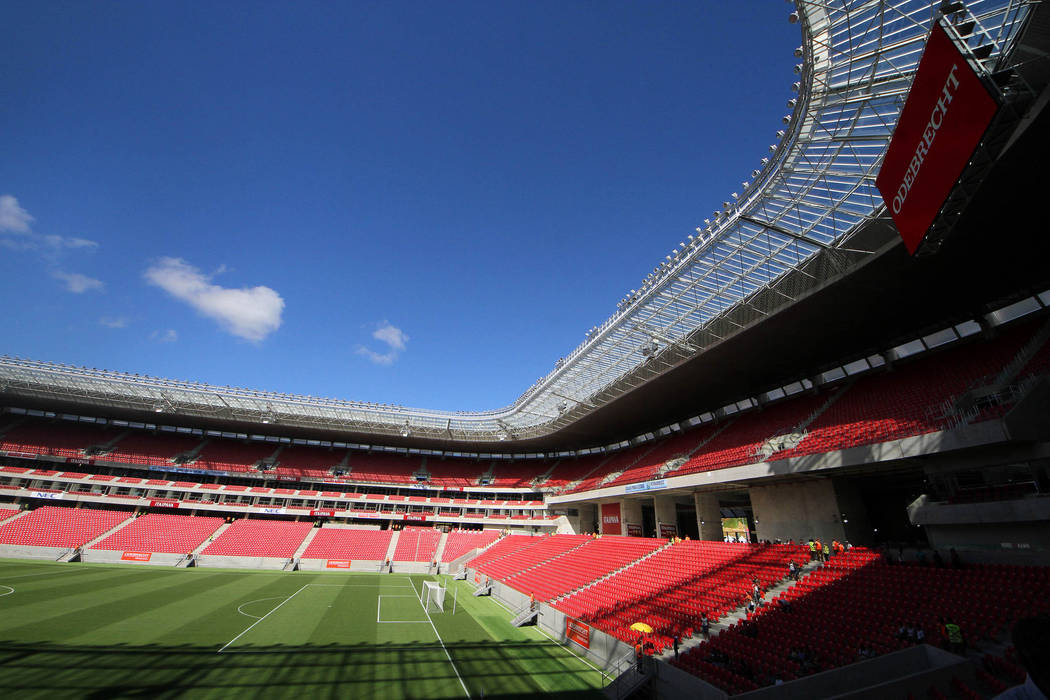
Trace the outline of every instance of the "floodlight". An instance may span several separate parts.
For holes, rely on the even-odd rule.
[[[794,109],[798,101],[794,98],[790,98],[786,103],[788,108]]]
[[[798,46],[794,51],[794,56],[798,58],[801,58],[804,54],[804,47],[802,46]]]
[[[796,64],[794,67],[794,71],[797,75],[802,73],[804,68],[804,64]]]
[[[788,19],[789,23],[794,24],[799,22],[799,16],[797,12],[793,12],[789,14]]]

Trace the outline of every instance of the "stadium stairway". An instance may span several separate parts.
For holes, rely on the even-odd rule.
[[[544,473],[536,477],[530,481],[530,487],[536,488],[545,483],[556,468],[560,464],[561,460],[557,459],[553,463]]]
[[[384,558],[384,562],[391,562],[391,568],[394,556],[394,555],[401,532],[400,530],[396,530],[392,534],[388,548]],[[381,572],[384,570],[381,567]]]
[[[734,418],[725,422],[707,437],[695,445],[695,447],[684,455],[685,459],[680,460],[677,458],[670,460],[660,467],[657,473],[658,478],[662,478],[667,474],[675,471],[688,462],[692,457],[736,422]]]
[[[131,434],[131,430],[126,430],[120,432],[108,442],[100,444],[87,446],[83,451],[86,456],[98,456],[107,454],[111,452],[121,440]]]
[[[448,531],[442,533],[435,551],[433,559],[435,561],[441,563],[449,535]]]
[[[195,558],[210,544],[220,537],[225,531],[231,527],[232,523],[223,523],[220,527],[192,551],[192,557]]]
[[[5,518],[0,518],[0,524],[11,522],[18,518],[28,515],[32,511],[24,510]]]
[[[659,444],[654,444],[641,451],[633,460],[621,469],[611,472],[603,477],[601,481],[596,486],[596,488],[601,488],[605,485],[614,481],[627,471],[634,467],[657,448]]]
[[[598,472],[611,460],[615,457],[615,455],[611,455],[599,461],[596,466],[587,472],[579,479],[573,481],[558,489],[558,493],[569,493],[578,486]]]
[[[748,617],[746,605],[739,608],[711,624],[711,639]],[[786,576],[780,582],[766,590],[762,598],[762,605],[771,605],[777,596],[795,586],[798,582]],[[706,639],[698,632],[688,639],[680,640],[679,650],[680,654],[693,647],[697,646]],[[799,581],[822,567],[822,563],[815,561],[809,561],[799,568]],[[656,657],[664,661],[671,661],[674,657],[673,647]]]
[[[315,538],[322,528],[314,527],[309,532],[294,553],[292,557],[292,561],[293,565],[298,562],[307,548],[314,538]]]

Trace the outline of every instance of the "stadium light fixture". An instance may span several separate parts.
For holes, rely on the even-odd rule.
[[[411,435],[411,431],[408,420],[406,420],[401,427],[400,431],[400,435],[407,438]]]

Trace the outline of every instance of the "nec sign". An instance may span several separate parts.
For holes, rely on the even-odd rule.
[[[962,173],[998,108],[998,104],[953,42],[939,22],[933,28],[917,70],[909,96],[900,116],[876,182],[910,255],[916,252]]]

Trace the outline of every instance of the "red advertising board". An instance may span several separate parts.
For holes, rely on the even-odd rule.
[[[427,515],[420,513],[405,513],[403,516],[403,520],[416,521],[427,521]]]
[[[601,530],[602,534],[618,535],[622,533],[620,512],[621,508],[619,503],[606,503],[601,505]]]
[[[126,551],[122,553],[121,559],[128,561],[141,561],[143,562],[150,561],[151,557],[151,553],[147,552],[140,552]]]
[[[586,649],[589,649],[589,636],[590,628],[586,625],[573,619],[566,617],[566,637]]]
[[[876,182],[909,253],[915,254],[998,109],[998,104],[939,22],[933,28],[920,62],[906,103],[902,111]]]
[[[173,508],[179,508],[179,501],[170,501],[150,500],[150,507]]]
[[[333,569],[349,569],[351,564],[351,560],[327,560],[326,564],[326,568]]]
[[[626,535],[636,537],[641,537],[643,533],[642,526],[638,524],[628,523],[626,526]]]
[[[335,513],[334,509],[314,509],[310,511],[310,516],[330,517],[334,517]]]
[[[677,536],[677,525],[670,523],[665,523],[661,522],[659,525],[660,537],[663,538],[670,539]]]

